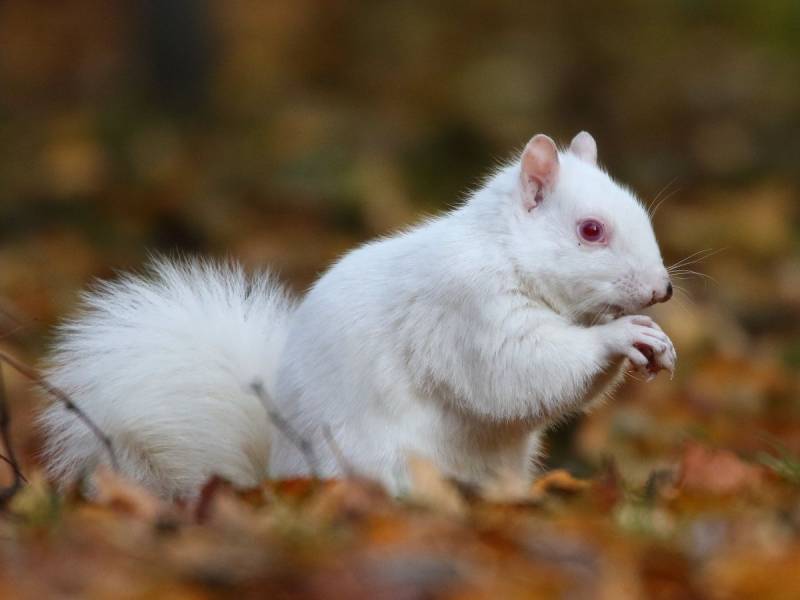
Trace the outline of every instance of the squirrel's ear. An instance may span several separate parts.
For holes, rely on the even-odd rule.
[[[587,131],[580,131],[573,139],[569,148],[572,153],[582,160],[593,165],[597,165],[597,146],[593,137]]]
[[[543,134],[537,134],[528,142],[522,155],[521,168],[521,182],[524,205],[528,212],[540,204],[545,195],[551,191],[558,177],[559,165],[558,152],[554,141],[549,137]]]

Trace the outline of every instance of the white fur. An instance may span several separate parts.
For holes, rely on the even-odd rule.
[[[256,277],[249,286],[240,270],[156,263],[154,279],[126,278],[87,296],[88,311],[63,329],[50,379],[71,394],[121,448],[124,472],[167,495],[189,495],[212,472],[246,486],[265,476],[270,438],[269,467],[273,477],[308,473],[306,457],[279,431],[270,432],[265,413],[246,388],[255,380],[262,380],[277,411],[312,445],[322,476],[340,475],[339,451],[353,468],[380,479],[397,491],[404,485],[406,456],[412,451],[430,458],[446,473],[477,484],[497,475],[530,477],[542,429],[614,388],[627,358],[643,371],[648,361],[633,344],[650,344],[659,367],[674,368],[674,349],[665,334],[646,317],[610,318],[610,309],[631,313],[644,306],[666,276],[648,216],[636,199],[592,163],[567,152],[559,154],[560,172],[551,192],[528,213],[525,207],[518,163],[502,169],[459,208],[402,233],[364,245],[343,257],[319,279],[295,310],[269,276]],[[44,414],[53,472],[62,479],[71,479],[103,456],[91,433],[56,406]],[[612,231],[611,243],[603,249],[577,243],[576,222],[585,216],[601,217]]]
[[[62,326],[47,375],[48,381],[68,393],[112,440],[124,473],[165,496],[180,496],[192,493],[214,473],[243,486],[257,484],[267,473],[268,451],[267,416],[260,402],[247,387],[252,382],[260,379],[268,390],[274,388],[274,372],[284,339],[291,305],[280,285],[266,274],[248,279],[239,267],[196,262],[176,263],[154,262],[147,276],[127,276],[85,295],[82,315]],[[40,416],[46,433],[46,456],[52,474],[66,484],[108,457],[86,426],[56,402]]]

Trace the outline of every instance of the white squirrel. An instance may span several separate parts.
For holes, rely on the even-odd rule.
[[[346,467],[384,482],[393,492],[404,489],[409,452],[426,457],[447,475],[479,485],[503,474],[531,480],[542,432],[555,421],[578,412],[613,390],[629,367],[650,378],[662,369],[673,372],[677,355],[669,338],[652,319],[635,313],[673,294],[647,212],[635,197],[598,167],[595,140],[581,131],[564,152],[546,135],[533,136],[518,161],[499,170],[458,208],[402,232],[366,244],[346,254],[323,274],[298,304],[268,272],[248,277],[239,267],[198,261],[155,261],[148,276],[125,276],[85,294],[82,313],[61,328],[46,379],[67,393],[113,441],[121,472],[165,497],[192,497],[212,474],[219,475],[242,487],[255,485],[267,477],[308,475],[312,465],[321,476],[339,476]],[[67,484],[108,459],[99,440],[71,413],[55,402],[39,418],[46,435],[45,456],[52,476]],[[290,432],[309,442],[310,452],[302,452]],[[278,428],[267,410],[281,416],[285,426]]]

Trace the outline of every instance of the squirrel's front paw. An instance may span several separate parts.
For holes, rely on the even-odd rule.
[[[612,355],[625,357],[629,360],[636,371],[646,376],[649,381],[661,370],[666,370],[673,374],[675,368],[677,356],[671,340],[655,322],[648,316],[635,315],[623,317],[603,325],[604,341]]]

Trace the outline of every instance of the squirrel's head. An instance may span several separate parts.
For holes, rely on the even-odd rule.
[[[559,152],[552,139],[542,134],[534,136],[526,146],[519,163],[519,176],[513,196],[514,210],[512,244],[517,265],[533,287],[577,320],[593,320],[605,315],[629,314],[672,297],[672,288],[668,273],[664,266],[648,213],[632,193],[612,180],[597,164],[597,146],[591,135],[583,131],[574,137],[567,151]]]

